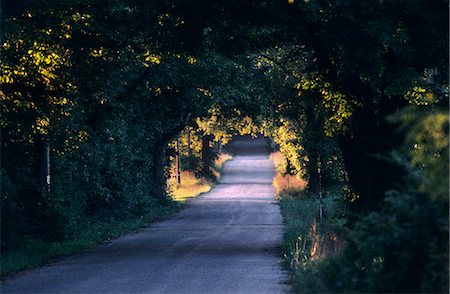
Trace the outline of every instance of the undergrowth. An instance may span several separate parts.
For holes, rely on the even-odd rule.
[[[321,274],[321,268],[326,261],[339,253],[344,246],[344,231],[346,220],[345,215],[346,207],[342,200],[342,189],[337,188],[322,192],[322,220],[320,216],[320,196],[306,191],[307,181],[298,174],[290,174],[286,172],[286,158],[279,152],[275,152],[269,157],[273,160],[276,172],[273,182],[280,205],[285,227],[282,248],[284,260],[284,266],[289,270],[291,283],[295,292],[334,292],[324,284]]]
[[[341,250],[343,243],[342,233],[345,219],[341,217],[342,213],[342,207],[337,200],[331,197],[324,200],[324,210],[327,214],[326,218],[319,222],[319,202],[316,196],[304,192],[299,192],[296,197],[281,195],[280,199],[280,203],[285,225],[285,230],[282,248],[285,267],[289,269],[291,277],[291,281],[295,292],[330,292],[324,286],[318,274],[319,269],[323,261],[335,255]]]
[[[319,214],[320,201],[318,196],[303,190],[281,190],[278,196],[285,225],[285,231],[282,249],[285,267],[290,271],[290,279],[295,293],[448,293],[449,286],[448,247],[448,202],[443,204],[422,193],[414,185],[410,184],[399,191],[392,190],[388,193],[382,207],[378,210],[359,217],[350,224],[346,224],[348,215],[342,194],[337,188],[335,192],[325,191],[323,199],[323,207],[324,215],[321,221]]]
[[[182,206],[178,203],[173,203],[166,207],[156,206],[145,215],[130,217],[123,219],[92,219],[88,222],[79,225],[70,238],[60,242],[46,242],[41,239],[35,238],[29,238],[21,242],[19,247],[6,253],[1,255],[1,275],[3,276],[17,272],[24,269],[31,268],[47,264],[57,257],[65,256],[80,251],[98,244],[105,241],[108,241],[121,235],[142,227],[156,220],[169,215],[179,210]]]
[[[156,220],[169,215],[179,210],[183,206],[182,202],[187,198],[196,196],[209,191],[214,183],[205,179],[195,177],[194,173],[187,171],[182,172],[183,184],[180,186],[175,186],[174,192],[176,201],[165,204],[161,204],[150,202],[145,207],[144,213],[128,214],[115,214],[110,213],[102,216],[92,217],[83,221],[72,225],[70,230],[61,241],[45,241],[41,238],[34,238],[30,236],[23,238],[17,240],[14,247],[12,245],[8,251],[2,251],[0,267],[2,276],[7,276],[22,270],[44,265],[50,263],[53,259],[75,253],[85,249],[91,247],[147,225]],[[233,157],[227,154],[222,154],[214,161],[213,172],[217,179],[220,180],[220,173],[223,165]]]

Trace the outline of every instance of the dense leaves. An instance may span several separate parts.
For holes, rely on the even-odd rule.
[[[381,1],[314,0],[304,1],[135,1],[2,1],[1,108],[2,251],[14,250],[28,238],[40,238],[45,241],[70,239],[85,226],[95,221],[139,216],[172,205],[165,188],[177,139],[181,145],[182,164],[200,175],[211,177],[211,168],[215,155],[235,134],[263,134],[272,138],[286,159],[285,172],[308,180],[308,190],[320,203],[321,218],[326,202],[337,195],[348,204],[350,235],[347,248],[323,278],[332,282],[333,270],[342,271],[336,291],[441,291],[447,282],[438,272],[443,268],[434,256],[448,257],[444,234],[448,228],[448,129],[448,0]],[[418,270],[411,270],[411,256],[423,255]],[[417,235],[412,228],[423,229],[432,225],[434,229]],[[380,280],[388,281],[392,288],[376,288]],[[421,246],[406,246],[406,239]],[[416,284],[404,284],[413,276]],[[386,219],[390,230],[383,230]],[[390,276],[393,267],[398,275]]]

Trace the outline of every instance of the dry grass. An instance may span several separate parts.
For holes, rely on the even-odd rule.
[[[307,181],[303,179],[299,179],[297,175],[286,175],[284,176],[278,173],[277,173],[273,181],[273,186],[274,186],[276,190],[278,195],[281,193],[287,193],[295,191],[300,191],[304,190],[307,184]]]
[[[212,186],[212,183],[204,179],[200,179],[196,177],[193,172],[187,171],[181,171],[181,185],[177,185],[176,178],[171,178],[170,183],[170,187],[173,189],[171,194],[173,199],[177,201],[185,201],[186,199],[196,197],[201,194],[210,191]]]
[[[329,226],[322,226],[321,231],[318,230],[317,221],[314,221],[311,227],[310,234],[312,241],[310,252],[310,259],[314,261],[327,258],[331,255],[336,255],[342,250],[344,241],[342,236],[340,235],[334,230]]]
[[[342,226],[337,219],[329,219],[325,218],[322,222],[317,222],[319,206],[317,198],[310,195],[302,198],[290,197],[285,197],[284,194],[280,201],[281,210],[285,226],[282,249],[285,265],[290,271],[291,277],[291,281],[294,287],[293,292],[320,293],[330,293],[329,289],[324,288],[322,277],[316,274],[323,262],[340,253],[344,245],[344,240],[342,234]],[[337,209],[334,202],[330,201],[326,211],[332,212]]]
[[[281,152],[277,151],[270,154],[270,159],[272,160],[277,171],[278,172],[284,172],[286,162],[285,158]]]
[[[171,195],[174,200],[179,201],[184,201],[190,198],[193,198],[210,191],[213,185],[212,182],[205,179],[197,178],[192,171],[181,171],[181,185],[178,185],[176,181],[176,177],[173,175],[169,182],[169,185],[171,189]],[[214,165],[213,173],[218,180],[220,179],[220,172],[223,166],[227,161],[232,159],[232,156],[226,153],[223,153],[215,160]]]
[[[278,196],[282,193],[287,194],[295,193],[295,192],[304,190],[307,184],[306,180],[302,179],[297,175],[282,175],[285,171],[286,160],[281,152],[274,152],[270,154],[270,158],[273,162],[276,169],[277,173],[273,180],[273,185],[275,188]]]
[[[228,161],[232,159],[232,157],[230,154],[226,153],[221,153],[218,158],[214,161],[214,166],[213,173],[217,180],[220,180],[220,174],[224,164]]]
[[[217,159],[216,159],[214,163],[217,168],[221,169],[223,167],[224,163],[232,159],[232,156],[230,154],[226,153],[221,153]]]

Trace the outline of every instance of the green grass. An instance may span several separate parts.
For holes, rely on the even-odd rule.
[[[76,234],[70,239],[60,242],[45,242],[39,239],[28,239],[23,241],[21,246],[15,250],[2,255],[0,261],[1,273],[2,277],[22,270],[32,268],[50,263],[54,258],[65,256],[92,247],[105,241],[108,241],[121,235],[145,226],[163,217],[165,217],[179,210],[182,205],[178,204],[163,208],[159,207],[144,216],[131,218],[126,220],[102,221],[92,222],[86,225]]]
[[[330,256],[334,255],[342,247],[342,242],[338,232],[343,223],[343,219],[338,217],[340,208],[331,198],[324,201],[325,211],[329,213],[329,217],[324,219],[321,224],[318,220],[319,214],[319,202],[317,198],[311,196],[306,193],[300,193],[301,198],[295,198],[281,195],[280,200],[280,204],[285,226],[285,230],[282,247],[282,251],[284,259],[284,266],[289,270],[291,283],[295,292],[327,292],[328,289],[323,288],[321,279],[320,270]]]
[[[164,208],[156,207],[144,216],[137,216],[120,220],[92,220],[88,223],[79,226],[75,233],[67,240],[59,242],[45,242],[37,238],[34,239],[30,238],[23,240],[19,240],[21,245],[14,250],[10,250],[7,252],[2,252],[0,262],[0,272],[2,277],[16,273],[22,270],[28,269],[44,265],[50,263],[56,258],[66,256],[94,246],[117,237],[124,234],[145,226],[163,217],[165,217],[181,209],[186,198],[195,197],[210,190],[215,183],[207,183],[201,179],[191,179],[192,183],[192,187],[188,185],[186,195],[184,195],[170,206]],[[227,154],[222,154],[215,163],[214,168],[217,177],[220,177],[221,170],[225,162],[233,158]]]

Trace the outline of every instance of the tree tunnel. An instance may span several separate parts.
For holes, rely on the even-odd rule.
[[[216,153],[237,134],[267,136],[285,159],[283,172],[307,180],[307,191],[315,195],[340,195],[357,219],[381,208],[388,192],[409,186],[438,203],[447,203],[448,171],[448,81],[448,2],[415,0],[388,1],[298,0],[293,1],[123,0],[20,1],[6,0],[2,3],[1,108],[2,233],[12,237],[2,238],[2,249],[11,249],[22,236],[45,236],[45,240],[61,240],[73,234],[88,219],[142,215],[157,207],[171,206],[165,186],[178,151],[178,165],[188,167],[207,179],[214,176],[211,167]]]

